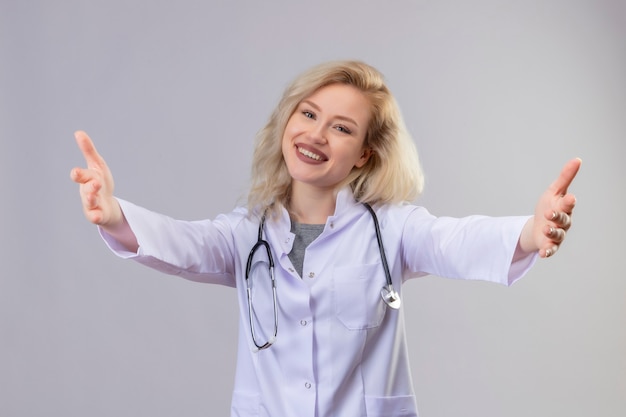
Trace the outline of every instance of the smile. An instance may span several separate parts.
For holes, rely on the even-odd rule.
[[[303,147],[297,147],[298,152],[303,155],[307,157],[317,161],[321,161],[323,160],[321,156],[310,151],[302,148]]]

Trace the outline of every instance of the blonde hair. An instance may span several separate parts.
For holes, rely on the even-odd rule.
[[[286,124],[302,100],[310,96],[322,87],[337,83],[354,86],[364,94],[371,106],[371,116],[363,147],[372,149],[372,155],[363,167],[354,169],[339,186],[350,185],[357,201],[369,203],[397,203],[414,200],[421,193],[423,186],[423,176],[416,147],[405,126],[397,103],[384,81],[382,74],[370,65],[356,61],[327,62],[312,68],[296,78],[286,90],[265,127],[259,132],[253,158],[251,185],[248,197],[248,207],[253,210],[262,210],[280,205],[288,207],[291,179],[282,155],[282,140]]]

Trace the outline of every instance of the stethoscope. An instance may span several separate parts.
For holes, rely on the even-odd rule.
[[[259,225],[257,242],[251,249],[247,262],[245,275],[247,290],[248,312],[252,339],[257,350],[262,350],[271,346],[276,341],[278,323],[277,308],[276,285],[274,271],[274,263],[269,243],[263,239],[263,232],[266,216],[264,212]],[[255,252],[262,247],[265,249],[268,261],[273,301],[273,308],[274,324],[273,335],[264,343],[259,342],[256,336],[253,318],[253,312],[250,275],[252,265]],[[399,309],[401,305],[401,299],[398,292],[394,290],[382,239],[378,220],[376,214],[369,204],[363,203],[371,215],[374,223],[377,240],[382,264],[386,279],[386,285],[382,287],[380,294],[383,301],[392,309]]]

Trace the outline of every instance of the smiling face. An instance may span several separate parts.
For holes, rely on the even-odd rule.
[[[322,190],[334,191],[337,185],[345,179],[354,167],[361,168],[368,160],[372,151],[363,147],[370,117],[370,105],[363,93],[353,86],[342,84],[331,84],[320,89],[300,102],[287,122],[282,141],[282,153],[292,180],[292,188],[307,186]]]

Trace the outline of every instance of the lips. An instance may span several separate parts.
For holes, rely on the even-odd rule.
[[[328,157],[323,153],[306,145],[301,144],[297,144],[296,149],[299,159],[303,160],[307,162],[323,162],[328,160]]]

